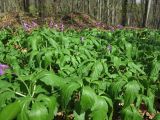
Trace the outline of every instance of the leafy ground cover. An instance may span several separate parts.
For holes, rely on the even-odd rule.
[[[83,30],[79,32],[72,30],[61,32],[54,29],[43,27],[44,28],[39,28],[29,33],[21,29],[14,31],[11,29],[4,29],[0,31],[0,115],[0,120],[43,120],[64,119],[87,120],[91,119],[96,120],[116,120],[120,119],[125,120],[146,120],[150,119],[159,120],[160,118],[159,110],[160,98],[160,31],[156,30],[126,30],[104,31],[100,31],[96,29],[88,30]]]

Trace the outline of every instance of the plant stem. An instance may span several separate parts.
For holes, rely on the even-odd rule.
[[[19,75],[20,80],[25,86],[27,90],[29,95],[32,96],[29,89],[27,85],[22,79]]]

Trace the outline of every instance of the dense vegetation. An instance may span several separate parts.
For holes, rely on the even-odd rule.
[[[86,120],[90,119],[97,120],[113,120],[120,116],[122,120],[141,120],[146,117],[145,113],[155,115],[154,120],[159,120],[160,118],[158,104],[160,100],[160,31],[143,29],[145,30],[126,30],[104,31],[100,31],[96,29],[88,30],[83,30],[79,32],[72,30],[61,32],[49,28],[44,27],[35,30],[29,33],[21,29],[14,31],[10,29],[4,29],[0,31],[0,70],[1,74],[0,79],[0,120],[10,120],[14,119],[21,120],[43,120],[62,119]]]

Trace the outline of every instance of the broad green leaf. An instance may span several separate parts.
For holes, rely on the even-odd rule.
[[[33,51],[34,50],[38,50],[38,44],[41,39],[41,36],[37,33],[33,34],[32,35],[28,37],[28,40]]]
[[[91,75],[92,79],[95,80],[99,78],[103,70],[103,66],[101,62],[102,61],[99,61],[95,62],[95,63],[92,68],[92,72],[93,71]]]
[[[59,47],[58,46],[57,42],[55,41],[50,33],[49,34],[47,33],[42,33],[43,37],[49,42],[49,44],[55,48]]]
[[[74,120],[85,120],[85,112],[80,114],[81,115],[77,114],[74,110],[73,115],[74,113]]]
[[[72,55],[71,60],[73,67],[77,68],[78,64],[78,63],[75,57],[73,56]]]
[[[126,55],[130,60],[132,56],[132,44],[127,42],[125,42],[126,51]]]
[[[84,76],[88,76],[91,69],[94,64],[94,63],[91,62],[86,65],[80,67],[79,69],[81,69],[80,74],[79,72],[79,76],[81,74]]]
[[[142,98],[145,103],[147,107],[149,112],[154,113],[156,112],[154,108],[155,95],[151,89],[149,87],[147,90],[147,96],[143,96]]]
[[[155,60],[152,64],[151,72],[150,74],[150,78],[154,83],[157,79],[158,80],[160,69],[160,62]]]
[[[20,103],[21,102],[17,101],[16,102],[8,104],[7,106],[2,109],[2,111],[0,111],[0,120],[11,120],[15,119],[20,111]]]
[[[121,59],[120,58],[116,56],[112,56],[112,61],[115,67],[118,68],[121,64]]]
[[[126,84],[126,81],[120,80],[118,81],[116,81],[111,84],[110,87],[111,88],[109,92],[110,92],[113,97],[113,98],[117,99],[115,98],[119,97],[120,94],[124,85]]]
[[[0,80],[0,89],[8,88],[8,87],[12,86],[12,84],[4,80]]]
[[[134,106],[129,106],[127,107],[122,109],[122,113],[121,111],[122,116],[122,120],[143,120],[141,115],[140,114]]]
[[[62,89],[62,93],[61,98],[62,96],[61,101],[62,105],[65,109],[71,99],[71,97],[74,91],[78,89],[79,87],[80,89],[80,84],[79,84],[75,82],[71,82],[68,84],[64,85]]]
[[[145,74],[145,73],[142,69],[141,71],[140,65],[136,65],[136,64],[132,62],[128,62],[128,66],[135,71],[136,71],[140,72],[138,73]],[[135,73],[136,73],[137,72],[135,72]]]
[[[39,80],[46,84],[46,85],[55,86],[62,87],[65,82],[64,79],[56,75],[55,74],[54,72],[46,71],[47,72],[43,72],[39,77]]]
[[[45,103],[43,104],[47,107],[48,111],[48,115],[47,120],[53,120],[54,116],[56,113],[58,109],[58,105],[56,97],[54,96],[49,97],[45,95],[41,94],[37,97],[37,101],[40,101]]]
[[[33,52],[29,53],[29,64],[31,67],[34,62],[35,56],[38,55],[39,52],[35,50],[36,51],[31,51]]]
[[[100,96],[103,97],[105,99],[109,107],[113,108],[113,104],[112,99],[106,96]]]
[[[125,86],[124,101],[124,105],[125,107],[131,104],[133,104],[135,99],[136,99],[140,89],[140,86],[137,81],[132,81],[128,82]]]
[[[31,110],[28,112],[29,120],[49,120],[47,119],[48,117],[48,113],[47,109],[43,104],[42,106],[41,102],[36,102],[34,103],[33,104]]]
[[[20,102],[21,108],[21,110],[17,117],[17,120],[29,120],[29,118],[28,114],[30,107],[29,109],[29,105],[32,99],[31,97],[24,97],[26,98],[22,98]]]
[[[160,114],[156,114],[154,118],[152,119],[155,120],[160,120]]]
[[[95,104],[93,106],[91,110],[92,111],[91,115],[93,120],[104,120],[108,119],[107,113],[108,111],[108,105],[103,97],[99,96],[98,95],[95,101]]]
[[[86,110],[91,109],[95,102],[97,96],[94,91],[93,89],[88,86],[84,86],[86,87],[83,87],[82,92],[80,103],[81,107],[81,112],[85,112]]]
[[[11,99],[15,97],[15,94],[14,93],[9,91],[1,92],[1,89],[0,91],[0,109],[4,107],[5,105],[6,107],[6,103],[11,100]],[[3,90],[3,89],[2,88],[2,90]],[[4,88],[4,90],[5,90],[5,89]]]
[[[43,56],[44,60],[45,66],[47,69],[48,65],[52,65],[51,64],[53,60],[52,61],[53,52],[51,51],[46,51],[44,58]]]

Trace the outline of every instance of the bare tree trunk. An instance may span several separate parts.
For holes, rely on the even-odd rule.
[[[149,14],[151,6],[151,0],[149,0],[148,5],[147,13],[145,26],[149,25],[148,24],[149,18]]]
[[[88,0],[88,14],[90,14],[90,0]]]
[[[99,19],[99,8],[98,10],[99,6],[99,0],[97,0],[97,7],[96,5],[97,9],[97,19]]]
[[[109,7],[110,0],[107,0],[107,8],[108,6],[107,13],[107,23],[111,22],[110,21],[110,9],[109,11],[110,5]]]
[[[31,0],[23,0],[24,4],[24,11],[29,13],[29,9],[30,3],[29,5],[30,1]]]
[[[39,4],[38,5],[39,17],[43,18],[41,19],[43,20],[43,19],[45,16],[45,6],[44,8],[45,4],[44,0],[39,0],[38,2]],[[42,21],[42,22],[43,22],[43,21]]]
[[[145,0],[145,7],[143,19],[142,27],[146,27],[147,18],[147,14],[148,8],[149,0]]]
[[[83,13],[85,13],[85,0],[83,0]]]
[[[126,25],[127,21],[127,12],[128,0],[123,0],[122,5],[122,21],[121,23],[124,27]]]
[[[99,0],[99,19],[102,20],[102,3],[101,5],[102,1],[103,0]]]
[[[114,11],[115,13],[114,8],[115,10],[114,4],[114,0],[111,1],[113,1],[112,4],[112,18],[111,16],[112,25],[114,25],[114,16],[115,18],[114,13],[115,15]]]

